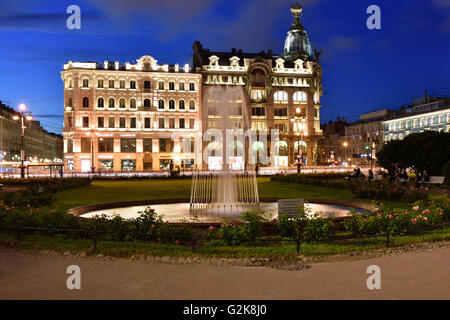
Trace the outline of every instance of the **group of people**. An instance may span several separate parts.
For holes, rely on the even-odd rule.
[[[389,181],[392,182],[407,182],[409,179],[406,169],[398,169],[392,176],[391,174]]]

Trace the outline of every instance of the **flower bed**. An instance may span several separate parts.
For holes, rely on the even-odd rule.
[[[294,183],[327,187],[338,188],[349,188],[350,185],[349,182],[344,179],[349,173],[326,173],[324,174],[302,174],[300,175],[296,174],[286,175],[278,174],[271,177],[271,181],[277,182]]]
[[[355,213],[349,218],[344,221],[345,229],[355,235],[385,235],[389,243],[389,237],[393,235],[403,235],[430,228],[434,228],[450,221],[450,199],[447,193],[429,195],[427,199],[414,202],[409,208],[398,209],[391,209],[383,208],[375,214],[366,216],[362,216]]]
[[[412,202],[420,200],[426,200],[430,195],[443,193],[447,193],[448,190],[435,186],[423,186],[417,187],[413,185],[385,182],[371,181],[370,183],[362,182],[351,182],[351,192],[359,198],[368,199],[397,201],[408,202],[412,203]]]

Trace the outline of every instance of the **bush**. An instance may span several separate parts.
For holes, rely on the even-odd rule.
[[[333,222],[328,218],[323,218],[317,213],[308,213],[301,209],[298,215],[293,216],[281,215],[278,219],[273,221],[277,224],[281,237],[302,241],[324,240],[328,239],[333,232]]]
[[[325,187],[338,188],[349,188],[349,184],[348,181],[343,180],[347,174],[343,173],[326,173],[324,174],[304,174],[300,175],[296,174],[286,175],[278,174],[271,177],[271,181],[279,182],[292,183],[296,183],[300,184],[321,186]]]
[[[450,184],[450,160],[448,161],[444,164],[444,165],[442,169],[442,175],[445,176],[446,180],[445,182],[448,184]]]

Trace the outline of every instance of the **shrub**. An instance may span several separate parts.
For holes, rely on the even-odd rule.
[[[450,160],[446,162],[442,168],[442,175],[445,176],[446,182],[448,184],[450,184]]]

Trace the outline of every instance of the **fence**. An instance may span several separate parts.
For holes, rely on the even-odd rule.
[[[15,233],[17,242],[21,242],[21,237],[24,231],[41,231],[58,232],[73,233],[71,232],[90,234],[93,242],[93,252],[97,252],[99,237],[99,232],[96,225],[91,230],[81,229],[68,229],[46,228],[15,226],[10,226],[0,225],[0,229],[8,229]],[[223,238],[208,238],[203,236],[195,235],[188,236],[176,234],[168,234],[163,236],[166,238],[190,240],[191,252],[195,253],[200,240],[226,240]],[[328,242],[339,241],[354,239],[364,239],[381,237],[377,234],[375,235],[349,235],[331,236],[327,239],[319,240],[312,240],[315,242]],[[278,237],[280,238],[257,238],[254,240],[266,243],[271,242],[277,242],[281,244],[283,242],[295,242],[296,246],[296,253],[299,254],[301,245],[302,242],[306,242],[299,238],[295,239],[284,238]],[[416,230],[416,232],[426,231],[435,229],[446,226],[450,226],[450,222],[446,222],[436,226],[431,226]],[[390,234],[386,234],[386,247],[389,247],[391,243]],[[158,242],[158,238],[156,235],[154,241],[150,240],[148,242]]]

